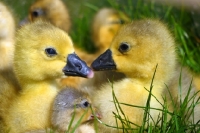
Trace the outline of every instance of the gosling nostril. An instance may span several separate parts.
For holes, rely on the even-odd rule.
[[[99,62],[100,65],[102,63],[102,59],[100,59]]]
[[[82,60],[74,53],[73,54],[69,54],[67,58],[67,62],[66,60],[67,63],[63,70],[66,76],[78,76],[88,78],[92,78],[94,74],[93,73],[93,72],[90,67],[88,67],[86,63]]]
[[[75,66],[78,68],[79,72],[82,68],[81,64],[75,64]]]

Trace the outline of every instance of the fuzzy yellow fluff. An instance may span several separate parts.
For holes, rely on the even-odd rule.
[[[129,22],[130,20],[125,14],[125,13],[118,11],[112,8],[103,8],[99,10],[95,15],[92,22],[92,39],[95,45],[98,49],[98,55],[103,52],[109,47],[112,40],[119,28],[125,23]]]
[[[17,82],[15,77],[13,75],[13,68],[12,70],[13,62],[14,47],[15,39],[15,19],[13,14],[10,8],[2,2],[0,2],[0,102],[0,132],[3,132],[3,128],[5,127],[4,123],[3,116],[7,114],[7,110],[6,110],[10,105],[10,103],[16,95],[17,91],[19,90],[19,86]],[[10,88],[9,90],[6,88]]]
[[[72,42],[69,36],[63,31],[55,27],[48,23],[38,21],[38,22],[26,25],[17,32],[17,38],[14,56],[14,71],[21,88],[20,94],[15,98],[7,112],[7,114],[5,117],[6,124],[6,128],[12,133],[19,133],[31,130],[40,129],[44,129],[50,126],[50,111],[53,101],[59,90],[59,86],[57,84],[56,79],[62,77],[64,74],[62,70],[65,67],[68,55],[74,53],[74,50]],[[56,51],[52,52],[53,48]],[[54,54],[52,55],[48,53]]]
[[[0,14],[1,12],[0,19],[0,70],[2,70],[9,67],[12,67],[13,55],[14,51],[15,27],[15,20],[13,15],[9,8],[4,3],[0,2]]]
[[[118,72],[121,72],[127,76],[119,81],[113,83],[113,89],[115,93],[116,97],[120,103],[125,103],[133,105],[145,107],[148,98],[150,87],[155,70],[156,70],[155,77],[153,81],[153,85],[152,94],[158,99],[156,100],[152,95],[150,103],[150,107],[162,109],[163,108],[159,102],[163,103],[163,98],[167,95],[167,99],[169,96],[166,85],[170,88],[169,89],[172,94],[174,99],[177,99],[180,95],[178,89],[180,71],[180,67],[177,65],[175,48],[176,46],[174,39],[172,35],[165,24],[157,20],[146,19],[142,20],[134,21],[121,27],[113,40],[109,49],[95,60],[92,64],[93,70],[99,70],[114,69]],[[117,114],[116,108],[113,102],[112,87],[111,83],[107,83],[109,84],[104,84],[94,96],[94,101],[95,106],[99,107],[102,114],[102,121],[107,124],[112,126],[116,126],[116,120],[113,113],[114,112]],[[142,125],[144,110],[140,108],[132,107],[124,105],[120,105],[123,111],[128,120],[138,125]],[[192,79],[190,74],[189,76],[185,69],[183,70],[182,93],[183,98],[186,94],[189,88],[190,82]],[[150,111],[151,116],[150,120],[152,123],[152,119],[156,121],[160,112],[152,109]],[[116,129],[100,125],[100,129],[104,132],[117,132]],[[200,118],[198,111],[199,107],[197,107],[195,111],[195,122],[197,122]],[[174,108],[170,105],[172,99],[168,99],[169,109],[171,110]],[[192,85],[191,96],[197,89]],[[122,125],[118,119],[118,126],[121,127]],[[121,112],[120,115],[124,118]],[[133,129],[136,126],[132,125]]]
[[[33,22],[39,20],[47,21],[60,28],[67,32],[69,32],[71,25],[70,14],[69,16],[68,10],[66,6],[62,0],[35,0],[34,2],[29,9],[29,14],[28,18],[30,22]]]

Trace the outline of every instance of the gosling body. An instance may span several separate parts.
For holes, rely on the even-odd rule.
[[[116,35],[113,40],[109,49],[97,58],[92,64],[92,68],[97,71],[106,70],[115,70],[122,73],[126,75],[126,78],[124,78],[120,81],[107,84],[104,84],[96,94],[93,100],[95,106],[99,107],[102,114],[102,122],[103,122],[111,126],[117,126],[116,121],[118,122],[118,127],[122,127],[122,124],[119,119],[116,120],[112,112],[118,113],[115,105],[113,102],[113,90],[119,103],[123,103],[130,104],[136,106],[145,107],[149,94],[150,89],[153,84],[152,92],[151,93],[155,96],[151,96],[150,107],[159,109],[163,109],[160,103],[164,104],[163,97],[169,96],[166,85],[168,86],[170,91],[175,99],[180,97],[178,90],[179,80],[179,76],[181,72],[176,70],[181,70],[176,59],[175,44],[174,38],[173,38],[166,25],[159,21],[150,19],[134,21],[121,27]],[[121,108],[124,113],[126,118],[130,121],[134,123],[131,127],[133,128],[137,127],[134,124],[141,126],[143,120],[144,110],[140,108],[120,104]],[[184,70],[184,74],[182,82],[182,87],[184,91],[182,91],[182,95],[184,99],[189,88],[191,79],[190,80],[191,75],[190,75]],[[150,122],[157,120],[160,113],[158,110],[150,109]],[[118,130],[113,128],[110,128],[100,124],[102,132],[117,132]],[[197,90],[193,84],[190,98]],[[169,110],[174,110],[171,104],[171,100],[168,99],[169,106]],[[196,110],[195,113],[198,117],[193,121],[197,122],[199,118]],[[124,120],[123,114],[120,111],[119,116],[120,114]],[[123,132],[120,128],[118,132]],[[200,107],[196,107],[197,110]]]
[[[72,76],[87,76],[91,71],[86,65],[78,56],[74,54],[73,44],[69,36],[63,31],[47,22],[38,21],[37,22],[29,24],[21,28],[17,33],[17,40],[15,49],[14,60],[14,72],[19,83],[21,88],[20,94],[15,98],[8,110],[7,116],[4,118],[6,122],[6,128],[12,133],[16,133],[27,132],[33,130],[45,129],[51,126],[50,117],[52,104],[55,97],[60,90],[60,86],[57,84],[56,79],[61,77],[65,75]],[[78,63],[78,67],[85,69],[83,73],[81,69],[74,69],[77,65],[74,64]],[[76,63],[72,61],[77,61]]]
[[[5,127],[5,122],[3,118],[3,116],[7,115],[7,109],[15,96],[20,89],[20,88],[16,79],[13,73],[13,60],[15,37],[15,19],[13,14],[11,10],[7,5],[2,2],[0,2],[0,14],[1,12],[0,19],[0,102],[0,132],[3,132],[3,128]]]

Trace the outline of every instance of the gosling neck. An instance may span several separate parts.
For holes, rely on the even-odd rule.
[[[19,80],[19,82],[22,88],[22,90],[37,89],[41,89],[52,88],[56,89],[58,88],[58,84],[56,80],[54,79],[49,79],[41,80],[37,81],[29,79],[25,79],[27,80]]]

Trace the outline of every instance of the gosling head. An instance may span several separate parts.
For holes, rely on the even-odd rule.
[[[92,64],[92,68],[97,71],[102,70],[116,70],[123,73],[129,77],[138,78],[144,78],[151,79],[157,65],[158,65],[157,72],[158,77],[167,78],[170,72],[174,70],[175,64],[175,57],[176,59],[175,51],[175,47],[174,40],[171,34],[167,28],[164,24],[157,20],[146,19],[144,20],[134,21],[121,27],[113,40],[111,44],[110,49],[106,50],[106,52],[99,56]]]
[[[54,101],[53,108],[52,119],[51,119],[53,126],[64,131],[66,131],[71,121],[73,123],[72,126],[72,127],[76,125],[80,119],[80,124],[87,121],[94,119],[94,115],[96,115],[99,119],[100,117],[100,116],[97,112],[96,114],[96,109],[92,107],[91,101],[87,94],[83,92],[73,88],[67,87],[59,92]],[[93,111],[90,109],[93,108]]]
[[[118,11],[111,8],[103,8],[99,10],[95,16],[92,25],[92,32],[93,38],[92,38],[95,43],[96,47],[100,49],[100,52],[102,52],[106,50],[109,46],[114,36],[118,30],[124,23],[129,21],[129,18],[123,13]]]
[[[29,10],[29,14],[28,17],[23,20],[20,25],[24,25],[30,21],[30,22],[34,22],[38,20],[41,20],[46,21],[51,23],[57,27],[61,28],[62,29],[67,32],[69,32],[71,24],[70,17],[67,8],[63,2],[61,1],[63,0],[37,0],[30,6]]]
[[[67,33],[54,26],[47,22],[37,21],[37,22],[29,24],[23,27],[17,32],[17,36],[16,47],[14,55],[14,69],[19,79],[26,81],[31,80],[38,81],[59,78],[64,75],[69,76],[78,76],[82,77],[91,78],[93,74],[92,70],[87,66],[85,62],[80,59],[74,52],[73,44],[70,38]]]

